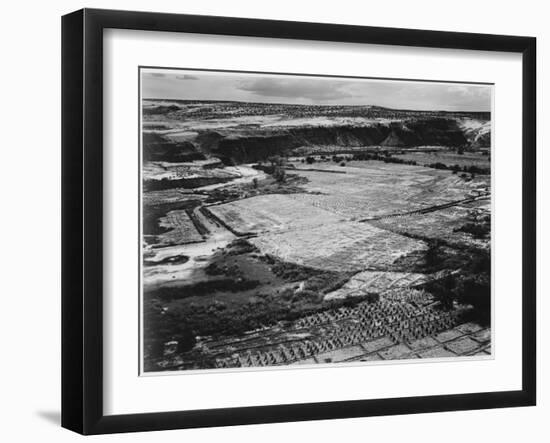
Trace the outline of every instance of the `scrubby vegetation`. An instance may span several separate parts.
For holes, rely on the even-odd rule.
[[[151,366],[144,369],[147,370],[153,370],[152,359],[154,359],[162,357],[165,343],[173,340],[178,341],[177,352],[186,352],[193,348],[196,342],[195,335],[186,322],[182,320],[181,316],[177,313],[170,311],[163,307],[162,303],[155,299],[144,300],[143,309],[144,349],[149,358],[145,358],[145,364]]]
[[[154,191],[172,189],[176,188],[191,189],[197,188],[214,184],[230,182],[233,178],[211,177],[201,177],[197,178],[188,178],[172,179],[164,178],[160,180],[147,180],[143,182],[143,191]]]
[[[488,239],[490,236],[491,230],[490,215],[480,220],[475,222],[469,222],[460,227],[455,229],[455,232],[464,232],[470,234],[475,238],[480,239]]]
[[[426,252],[426,265],[434,269],[440,268],[440,263],[444,263],[452,269],[457,269],[444,277],[427,283],[424,288],[436,298],[444,309],[451,309],[454,303],[465,305],[472,305],[474,309],[471,314],[472,318],[484,325],[490,324],[491,304],[491,292],[490,288],[491,264],[490,252],[482,249],[471,249],[454,254],[447,252],[439,242],[433,242]]]
[[[167,301],[192,297],[199,297],[211,294],[218,291],[229,292],[236,292],[245,291],[257,287],[260,283],[256,280],[249,280],[239,277],[235,278],[220,278],[203,281],[190,285],[178,286],[174,287],[166,286],[148,292],[154,297]]]
[[[395,156],[386,151],[385,153],[371,153],[365,152],[353,154],[352,159],[358,161],[373,160],[382,161],[385,163],[413,165],[421,165],[418,161],[410,159],[411,155]],[[489,167],[484,167],[473,164],[461,166],[458,164],[451,164],[438,161],[439,162],[426,163],[421,166],[423,166],[435,169],[446,170],[450,170],[454,173],[462,171],[465,173],[489,175],[491,171]],[[342,160],[342,157],[334,156],[333,158],[335,162]]]
[[[350,278],[351,274],[318,270],[283,261],[273,256],[260,255],[258,249],[245,240],[239,239],[217,254],[204,271],[212,278],[191,285],[159,287],[146,292],[145,315],[147,326],[144,330],[145,342],[152,356],[161,353],[163,343],[172,340],[182,341],[181,348],[190,351],[195,337],[207,335],[218,336],[237,334],[274,324],[281,321],[291,321],[308,314],[342,306],[351,306],[361,301],[374,300],[370,294],[350,300],[324,301],[324,294],[338,289]],[[245,277],[250,274],[257,275],[257,281]]]

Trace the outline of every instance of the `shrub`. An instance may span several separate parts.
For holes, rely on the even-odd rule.
[[[473,249],[468,252],[468,258],[464,257],[458,273],[427,283],[423,288],[431,293],[440,303],[443,309],[450,309],[455,301],[460,304],[473,306],[472,319],[482,324],[488,324],[490,320],[491,303],[490,284],[491,265],[490,252],[483,250]],[[440,250],[432,258],[441,261],[447,260]]]
[[[284,183],[286,180],[286,172],[283,167],[277,166],[276,165],[274,172],[273,171],[273,176],[278,183]]]
[[[189,327],[187,321],[169,310],[163,309],[158,300],[153,299],[144,303],[144,322],[144,347],[148,351],[150,356],[154,359],[161,357],[164,349],[164,343],[175,340],[178,341],[177,352],[186,352],[193,348],[196,342],[195,336],[193,332]]]
[[[447,165],[444,165],[446,164],[440,162],[436,162],[429,165],[430,168],[439,169],[445,170],[448,169]]]
[[[272,166],[282,166],[284,162],[283,158],[281,156],[275,155],[277,156],[270,156],[268,159]]]
[[[454,230],[454,232],[463,232],[471,234],[474,237],[480,239],[488,237],[490,234],[490,223],[473,223],[469,222],[471,223],[467,223],[461,227]]]

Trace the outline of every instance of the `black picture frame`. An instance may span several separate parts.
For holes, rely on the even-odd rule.
[[[83,434],[95,434],[294,421],[525,406],[535,405],[536,401],[536,95],[536,38],[525,37],[401,29],[173,14],[83,9],[64,16],[62,20],[62,426]],[[217,409],[106,416],[103,412],[102,274],[103,264],[103,183],[103,112],[103,30],[108,28],[291,39],[510,52],[522,54],[523,77],[522,118],[523,247],[522,274],[522,389],[514,391],[493,392],[299,404],[287,404]]]

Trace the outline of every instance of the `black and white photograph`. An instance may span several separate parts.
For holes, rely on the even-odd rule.
[[[140,68],[141,125],[142,259],[142,372],[311,365],[423,359],[491,358],[491,196],[492,84],[479,84],[150,68]]]
[[[336,2],[221,0],[190,2],[32,0],[6,3],[3,27],[3,162],[2,321],[2,442],[73,443],[91,435],[94,443],[180,443],[187,440],[202,443],[332,443],[348,436],[402,443],[539,442],[548,432],[550,385],[544,377],[550,365],[550,323],[543,318],[550,305],[550,208],[550,158],[542,142],[550,115],[550,87],[540,87],[550,72],[550,29],[542,2],[503,3],[466,0],[451,6],[432,0],[380,2]]]

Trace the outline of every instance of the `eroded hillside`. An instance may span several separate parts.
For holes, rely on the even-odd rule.
[[[265,160],[268,156],[316,153],[323,150],[348,152],[358,147],[376,147],[413,148],[423,146],[452,147],[466,149],[490,148],[490,113],[438,112],[393,110],[374,106],[320,106],[241,103],[229,102],[202,102],[146,100],[143,109],[144,135],[143,144],[145,160],[188,161],[215,155],[226,163],[246,163]]]

